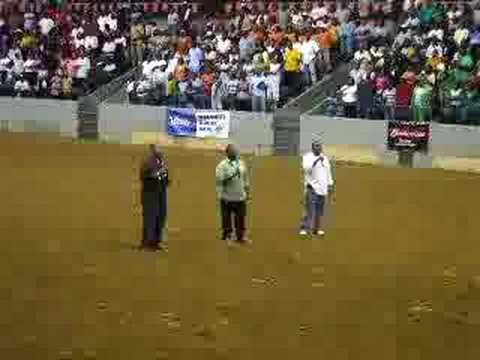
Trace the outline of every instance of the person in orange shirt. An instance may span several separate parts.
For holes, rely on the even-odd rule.
[[[316,39],[320,48],[319,55],[321,62],[329,72],[331,69],[331,54],[332,40],[330,32],[325,27],[321,27],[316,35]]]
[[[175,79],[180,82],[185,80],[187,78],[189,70],[187,65],[182,57],[181,56],[178,60],[177,66],[175,67],[174,74]]]
[[[332,65],[334,65],[336,60],[339,47],[339,43],[338,38],[339,40],[338,31],[338,21],[335,19],[333,19],[330,26],[329,26],[327,30],[330,36],[331,41],[330,58]]]
[[[180,36],[177,41],[177,45],[176,49],[178,53],[179,53],[183,56],[187,55],[192,46],[193,42],[191,37],[187,35],[185,31],[183,29],[180,33]]]

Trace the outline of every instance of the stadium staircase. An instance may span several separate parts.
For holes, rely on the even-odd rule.
[[[350,67],[347,63],[341,63],[332,73],[327,75],[315,85],[296,98],[290,101],[281,109],[275,111],[273,120],[274,144],[274,154],[280,156],[298,156],[300,151],[300,121],[301,115],[319,107],[322,103],[329,93],[336,91],[337,87],[347,83]]]
[[[347,63],[342,63],[331,73],[326,75],[316,84],[297,97],[289,101],[284,107],[284,109],[294,109],[302,114],[309,112],[320,105],[331,92],[335,92],[338,87],[347,83],[350,69],[350,65]]]
[[[138,72],[138,68],[134,67],[127,72],[101,87],[89,95],[78,98],[78,120],[79,124],[78,129],[78,137],[82,139],[98,139],[98,106],[102,103],[113,97],[123,93],[127,83],[129,81],[136,77]]]

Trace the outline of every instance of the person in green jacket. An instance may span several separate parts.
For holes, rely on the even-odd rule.
[[[423,122],[430,121],[432,95],[433,89],[431,85],[425,80],[419,82],[419,84],[415,87],[412,98],[413,120],[416,122]]]
[[[249,197],[249,190],[250,188],[248,170],[245,164],[240,158],[238,149],[233,144],[229,144],[226,148],[226,158],[220,162],[216,168],[216,182],[217,192],[220,202],[222,225],[222,239],[227,241],[232,240],[233,229],[232,222],[232,217],[234,218],[236,237],[237,242],[246,242],[245,235],[246,226],[245,222],[246,214],[246,204]]]

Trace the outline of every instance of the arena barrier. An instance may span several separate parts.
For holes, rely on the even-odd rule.
[[[274,146],[274,114],[234,112],[230,112],[230,139],[208,139],[176,138],[167,135],[167,107],[103,103],[98,106],[98,128],[99,140],[124,144],[145,143],[159,140],[163,143],[170,144],[183,143],[193,147],[213,148],[220,143],[233,142],[246,151],[261,154],[270,154]],[[310,149],[312,134],[318,134],[322,136],[326,151],[333,159],[340,161],[395,166],[398,162],[398,153],[386,150],[386,122],[377,120],[332,118],[324,116],[301,115],[300,120],[300,145],[297,152],[302,153]],[[0,127],[1,131],[47,133],[70,138],[78,138],[78,103],[73,101],[0,97]],[[437,167],[451,170],[480,172],[480,128],[457,125],[448,125],[433,123],[431,129],[431,139],[428,154],[416,153],[414,159],[414,167],[421,168]]]
[[[78,103],[74,101],[64,100],[38,99],[0,97],[0,131],[42,133],[57,134],[63,137],[77,138],[78,134],[78,123],[77,119],[78,107]]]
[[[377,120],[332,118],[324,116],[318,116],[302,115],[300,129],[301,127],[300,152],[309,151],[312,134],[320,134],[324,140],[326,151],[338,161],[394,166],[398,165],[398,153],[386,149],[386,122]],[[427,154],[415,153],[412,165],[417,168],[429,168],[434,167],[443,168],[448,170],[480,172],[480,128],[478,127],[432,123],[430,146]]]
[[[158,135],[166,134],[167,130],[167,108],[155,106],[105,103],[99,106],[98,119],[98,131],[100,139],[110,142],[115,142],[127,144],[148,142],[147,139],[151,139]],[[246,151],[267,151],[264,149],[271,149],[273,142],[273,132],[272,127],[273,115],[265,113],[237,112],[230,112],[230,138],[227,140],[218,139],[218,143],[224,143],[229,141],[233,141]]]

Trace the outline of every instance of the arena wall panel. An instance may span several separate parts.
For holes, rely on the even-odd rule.
[[[165,133],[167,120],[167,107],[161,107],[142,105],[116,104],[101,104],[99,110],[98,116],[99,134],[103,140],[124,143],[138,142],[136,135],[140,133],[148,135],[148,133]],[[253,151],[257,149],[271,149],[273,142],[273,133],[272,126],[273,116],[270,114],[243,112],[231,112],[231,141],[237,144],[247,151]]]
[[[37,99],[0,97],[0,120],[2,131],[21,132],[54,133],[63,136],[76,138],[78,126],[78,103],[74,101],[45,99]]]
[[[386,165],[396,165],[398,160],[398,154],[387,150],[385,142],[386,130],[386,122],[382,120],[352,119],[330,118],[332,117],[303,115],[301,119],[300,152],[307,152],[310,148],[312,134],[320,134],[323,139],[327,152],[337,160]],[[457,125],[448,125],[433,123],[432,127],[430,147],[428,154],[415,153],[414,166],[420,168],[440,167],[445,169],[471,171],[480,171],[480,128],[476,127]]]

